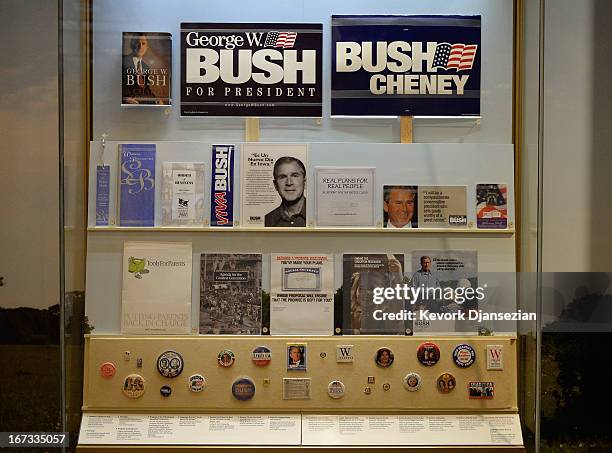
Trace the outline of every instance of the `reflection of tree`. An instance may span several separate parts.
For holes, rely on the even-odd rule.
[[[11,309],[0,308],[0,344],[30,344],[34,345],[59,344],[60,334],[60,315],[59,304],[51,306],[47,309],[39,309],[27,307],[22,307]]]
[[[599,293],[591,293],[583,287],[576,290],[576,297],[561,313],[558,320],[546,326],[542,338],[542,438],[551,443],[566,442],[582,442],[586,449],[589,444],[598,451],[612,451],[612,433],[609,428],[609,419],[595,408],[606,408],[612,406],[612,390],[608,373],[604,372],[612,346],[612,334],[605,332],[567,332],[567,325],[589,322],[611,322],[612,296]]]

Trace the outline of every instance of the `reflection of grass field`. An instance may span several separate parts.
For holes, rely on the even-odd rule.
[[[0,357],[2,357],[2,371],[0,375],[0,425],[3,431],[60,431],[60,415],[61,389],[60,373],[61,367],[59,346],[0,345]]]

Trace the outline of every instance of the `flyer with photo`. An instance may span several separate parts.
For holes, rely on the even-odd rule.
[[[309,219],[307,217],[306,182],[308,163],[308,146],[304,144],[279,144],[245,143],[242,147],[240,196],[241,206],[241,226],[245,228],[254,227],[306,227]]]
[[[400,298],[387,299],[381,304],[374,304],[374,288],[392,288],[398,284],[402,284],[404,279],[404,253],[379,254],[343,254],[343,326],[346,333],[353,334],[403,334],[408,326],[404,320],[377,319],[382,317],[382,313],[398,313],[404,309],[404,300]],[[374,313],[378,310],[381,317]]]

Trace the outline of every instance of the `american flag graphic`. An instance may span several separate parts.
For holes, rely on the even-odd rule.
[[[289,32],[285,31],[281,32],[276,31],[272,31],[267,33],[266,39],[263,47],[268,47],[283,48],[285,49],[293,47],[297,37],[297,32]]]
[[[476,54],[478,45],[455,44],[441,43],[436,46],[433,64],[433,67],[437,67],[448,70],[449,69],[455,69],[459,71],[472,69]]]

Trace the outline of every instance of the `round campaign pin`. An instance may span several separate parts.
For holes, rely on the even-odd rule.
[[[456,381],[453,375],[449,373],[443,373],[438,377],[437,382],[437,386],[438,390],[442,393],[450,393],[456,386]]]
[[[429,366],[433,366],[439,361],[440,357],[440,349],[435,343],[427,342],[421,344],[418,348],[417,353],[417,357],[420,362],[424,365]]]
[[[251,358],[254,364],[258,366],[265,366],[269,364],[272,358],[271,353],[271,349],[266,346],[258,346],[253,350],[251,354]]]
[[[182,356],[176,351],[169,350],[164,352],[158,357],[157,362],[157,368],[159,373],[163,376],[169,378],[173,378],[179,376],[183,370],[184,362]]]
[[[342,381],[334,380],[328,384],[328,388],[327,392],[330,397],[334,399],[338,399],[343,397],[345,393],[345,386]]]
[[[115,375],[116,371],[116,366],[111,362],[105,362],[101,364],[100,369],[100,373],[102,377],[107,378],[111,378]]]
[[[254,397],[255,391],[255,384],[251,379],[246,377],[242,377],[235,380],[232,386],[232,393],[235,398],[241,401],[245,401],[249,400]]]
[[[160,389],[160,394],[164,397],[168,397],[171,395],[172,391],[171,387],[169,386],[162,386]]]
[[[390,349],[386,348],[379,348],[376,353],[375,360],[376,364],[381,367],[387,367],[391,366],[394,360],[394,354]]]
[[[458,367],[465,368],[469,367],[475,362],[476,358],[476,353],[473,347],[467,344],[460,344],[454,348],[453,353],[453,359],[455,363]]]
[[[421,386],[421,381],[422,383],[421,377],[419,374],[415,373],[409,373],[404,377],[403,382],[404,388],[409,391],[414,392],[412,391],[417,391]]]
[[[233,365],[235,360],[235,358],[234,353],[230,350],[222,350],[218,355],[218,364],[224,367],[229,367]]]
[[[123,388],[122,390],[125,395],[130,398],[135,399],[141,397],[145,392],[145,379],[141,376],[137,374],[130,374],[124,378]]]
[[[189,377],[189,390],[193,392],[202,392],[206,384],[206,381],[204,377],[200,374],[194,374]]]

